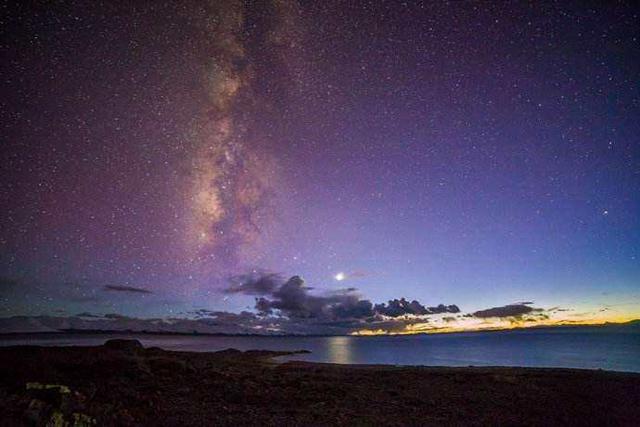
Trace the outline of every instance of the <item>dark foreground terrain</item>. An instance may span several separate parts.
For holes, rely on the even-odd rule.
[[[0,349],[0,411],[2,425],[208,425],[577,425],[640,425],[640,374],[558,369],[494,368],[426,368],[375,366],[345,366],[293,362],[276,364],[270,358],[285,353],[224,351],[215,353],[170,352],[155,348],[142,348],[137,341],[120,340],[98,347],[9,347]]]

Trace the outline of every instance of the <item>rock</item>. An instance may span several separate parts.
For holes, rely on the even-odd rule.
[[[104,347],[111,349],[123,351],[128,352],[136,352],[143,349],[142,344],[138,340],[120,339],[111,339],[104,342]]]
[[[59,384],[46,384],[35,382],[30,382],[26,384],[26,389],[28,394],[38,400],[43,401],[57,408],[66,403],[71,392],[67,386]]]
[[[216,357],[217,356],[228,357],[236,357],[242,354],[243,353],[239,350],[233,348],[229,348],[227,349],[215,352]]]
[[[186,370],[188,366],[187,362],[183,360],[175,358],[163,357],[152,357],[148,358],[147,362],[151,367],[155,371],[160,371],[177,372],[181,372]]]
[[[35,425],[43,425],[48,417],[51,410],[51,406],[40,400],[36,399],[32,399],[29,405],[24,414],[26,419],[30,424]]]

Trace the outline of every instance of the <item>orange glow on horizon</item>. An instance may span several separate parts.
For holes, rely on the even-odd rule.
[[[551,319],[547,319],[538,321],[512,320],[503,319],[499,321],[489,323],[485,321],[479,322],[476,320],[475,324],[461,325],[442,326],[430,323],[417,323],[405,325],[405,329],[398,331],[392,331],[381,329],[372,330],[366,329],[358,330],[349,335],[356,336],[399,335],[430,334],[471,332],[496,331],[561,326],[599,326],[607,324],[621,324],[640,319],[640,316],[618,316],[620,317],[596,318],[592,318],[580,320],[561,319],[557,320]],[[459,322],[462,323],[472,323],[470,322]]]

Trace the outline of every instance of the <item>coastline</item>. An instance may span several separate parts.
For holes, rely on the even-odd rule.
[[[595,370],[544,368],[484,367],[402,367],[390,365],[338,365],[293,361],[277,362],[272,358],[292,354],[288,352],[226,350],[212,353],[182,352],[142,347],[136,340],[112,340],[98,347],[52,347],[20,346],[0,348],[0,387],[3,422],[18,425],[33,423],[44,426],[54,415],[68,421],[78,418],[95,421],[99,425],[360,425],[437,425],[446,424],[469,425],[505,424],[516,425],[634,425],[640,417],[640,374]]]
[[[71,334],[76,335],[118,335],[183,336],[240,337],[262,338],[260,337],[277,338],[296,337],[300,338],[323,337],[337,337],[368,338],[380,336],[404,336],[427,335],[474,334],[482,333],[503,332],[543,331],[576,330],[584,328],[632,328],[640,330],[640,318],[624,322],[614,322],[579,324],[541,325],[535,325],[526,327],[462,330],[438,330],[409,333],[367,334],[334,335],[328,334],[286,334],[220,333],[192,332],[172,331],[134,330],[128,329],[124,330],[88,329],[62,329],[51,331],[34,331],[0,332],[0,339],[24,336],[38,336]]]

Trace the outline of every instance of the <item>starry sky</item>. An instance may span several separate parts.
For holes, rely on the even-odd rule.
[[[105,316],[132,319],[222,319],[233,325],[243,322],[279,331],[314,322],[348,322],[348,331],[380,331],[437,327],[471,328],[530,323],[582,323],[631,320],[640,316],[640,8],[629,3],[553,2],[372,2],[275,0],[270,2],[231,1],[139,2],[110,1],[10,2],[2,6],[1,69],[0,316]]]

